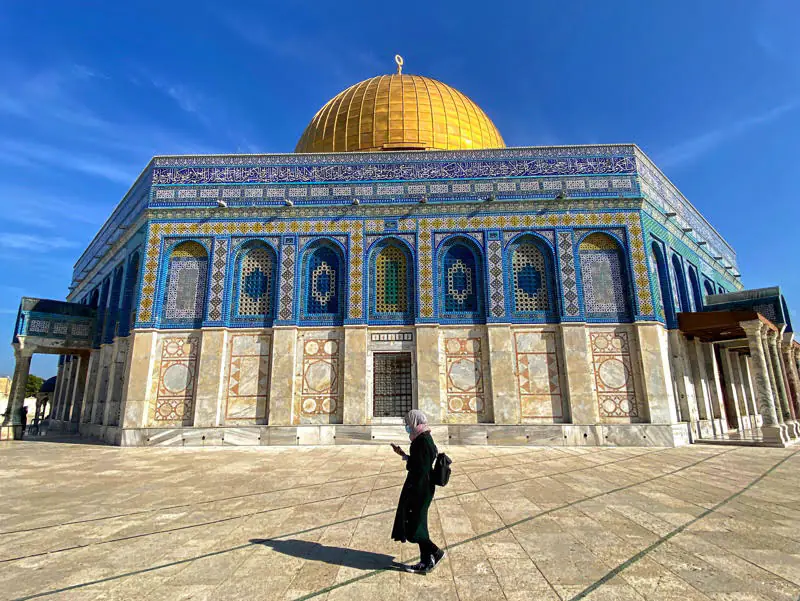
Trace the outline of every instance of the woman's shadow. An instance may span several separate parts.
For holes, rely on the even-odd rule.
[[[338,547],[326,546],[315,542],[293,539],[284,540],[270,539],[250,539],[251,544],[260,544],[271,548],[280,553],[313,561],[319,561],[334,565],[364,570],[402,570],[403,566],[395,562],[393,557],[388,555]]]

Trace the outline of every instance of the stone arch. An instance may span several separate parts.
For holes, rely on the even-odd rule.
[[[412,323],[415,314],[413,253],[405,242],[395,237],[388,237],[373,244],[369,251],[369,319],[405,323]]]
[[[273,247],[262,240],[250,240],[241,245],[235,254],[234,269],[234,283],[231,304],[231,315],[234,320],[257,321],[259,325],[269,326],[275,314],[276,297],[277,255]]]
[[[301,309],[301,319],[309,321],[331,323],[336,326],[342,323],[346,303],[344,294],[346,277],[344,254],[343,250],[334,240],[323,238],[309,243],[302,252],[302,294],[300,299]]]
[[[485,321],[483,254],[480,248],[470,236],[454,236],[449,238],[439,247],[437,260],[439,287],[439,316],[480,322]]]
[[[135,323],[137,308],[137,287],[139,278],[140,264],[140,253],[137,251],[132,253],[128,260],[122,304],[118,326],[118,335],[122,337],[128,336]]]
[[[553,321],[558,314],[557,289],[554,264],[555,260],[552,248],[539,237],[527,232],[514,238],[505,249],[506,283],[509,313],[516,317],[525,317],[527,321]]]
[[[188,240],[179,243],[174,246],[169,254],[163,312],[163,318],[166,323],[199,327],[202,323],[205,311],[208,268],[208,252],[203,245],[195,241]]]
[[[626,252],[620,242],[614,237],[606,233],[594,232],[583,237],[579,243],[578,252],[585,310],[587,318],[605,321],[630,321],[632,313],[631,287],[629,283]]]
[[[666,261],[661,246],[657,242],[653,241],[651,247],[651,255],[654,265],[656,280],[656,289],[660,298],[662,314],[668,327],[674,324],[676,318],[675,315],[674,303]]]
[[[702,292],[701,291],[696,268],[692,265],[688,265],[688,269],[689,279],[693,302],[695,311],[702,311],[704,305]]]
[[[676,306],[678,312],[684,312],[692,310],[686,283],[686,279],[681,259],[677,254],[673,253],[671,258],[672,266],[672,270],[676,287]]]

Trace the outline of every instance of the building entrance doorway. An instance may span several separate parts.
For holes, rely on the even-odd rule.
[[[373,417],[404,417],[413,407],[412,368],[411,352],[382,352],[373,354]]]

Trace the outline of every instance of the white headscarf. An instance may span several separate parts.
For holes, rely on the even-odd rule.
[[[420,435],[425,432],[430,432],[430,428],[428,424],[428,420],[426,416],[422,411],[414,409],[414,410],[409,411],[405,419],[407,424],[411,430],[409,437],[412,442]]]

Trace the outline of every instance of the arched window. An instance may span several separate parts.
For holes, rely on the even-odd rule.
[[[102,285],[97,307],[97,311],[96,328],[93,339],[93,348],[99,348],[102,342],[102,338],[108,309],[108,297],[110,286],[110,278],[107,278]]]
[[[370,310],[371,316],[377,318],[410,320],[413,316],[413,297],[410,277],[412,273],[410,256],[406,249],[394,241],[389,241],[376,249],[372,255],[370,280],[372,284],[370,303]]]
[[[689,266],[688,270],[691,289],[694,306],[694,311],[702,311],[704,303],[696,270],[693,266]]]
[[[721,295],[726,293],[725,289],[721,286],[718,286],[717,292]]]
[[[272,249],[262,242],[252,242],[244,246],[237,257],[236,266],[236,280],[233,304],[233,317],[238,318],[268,318],[274,316],[275,262],[275,255]]]
[[[708,280],[704,280],[704,286],[706,295],[710,296],[715,294],[714,288],[713,284]]]
[[[123,272],[123,265],[119,265],[116,269],[113,276],[108,307],[106,314],[102,340],[103,344],[112,343],[116,332],[116,323],[118,318],[120,295],[122,286]]]
[[[483,275],[480,255],[475,245],[465,240],[457,239],[444,246],[441,253],[440,269],[441,311],[442,316],[474,318],[480,320],[484,318],[483,293]]]
[[[128,261],[128,265],[118,328],[118,336],[124,337],[129,335],[131,329],[135,323],[136,311],[137,284],[139,275],[140,259],[139,253],[135,251]]]
[[[651,258],[653,266],[653,273],[655,277],[658,296],[660,297],[660,303],[661,315],[665,320],[668,327],[674,324],[675,318],[675,314],[667,267],[661,248],[656,242],[653,242],[651,248]]]
[[[691,308],[686,284],[686,280],[680,258],[674,254],[672,256],[672,265],[676,288],[677,297],[676,298],[678,310],[680,312],[690,311]]]
[[[303,277],[305,292],[303,302],[303,314],[305,318],[318,320],[327,319],[342,319],[344,304],[342,296],[344,279],[343,266],[344,262],[338,248],[328,241],[321,241],[310,247],[305,254]]]
[[[608,235],[594,232],[583,239],[579,247],[579,253],[586,317],[607,320],[630,321],[631,307],[627,272],[623,251],[615,239]]]
[[[202,322],[205,308],[208,261],[208,256],[205,248],[199,243],[192,241],[187,241],[178,245],[173,249],[169,259],[167,287],[164,308],[164,318],[170,322],[198,325]]]
[[[510,250],[509,286],[511,290],[511,309],[514,314],[535,317],[549,318],[556,313],[556,305],[554,295],[554,280],[551,253],[534,236],[524,236],[514,243]]]

